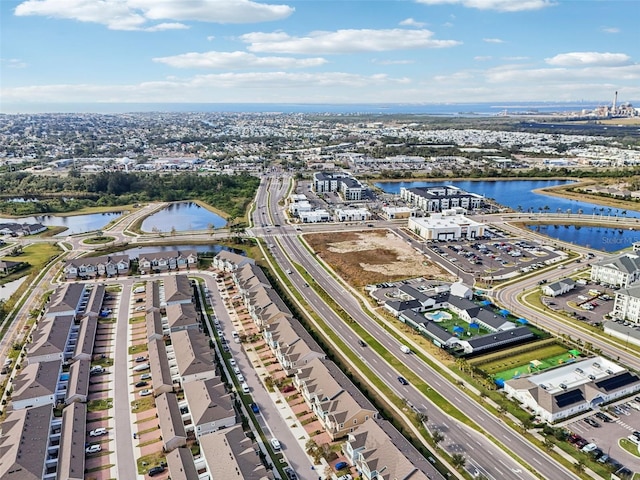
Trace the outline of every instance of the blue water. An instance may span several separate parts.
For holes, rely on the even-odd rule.
[[[600,227],[591,227],[568,225],[527,225],[530,230],[546,235],[553,238],[602,251],[612,252],[631,247],[634,242],[640,242],[640,223],[634,230],[624,229],[619,229]]]
[[[60,379],[61,381],[65,381],[69,380],[69,374],[67,373],[65,373],[60,375]]]
[[[490,181],[486,180],[476,181],[464,180],[466,181],[445,181],[431,182],[427,181],[417,182],[379,182],[374,185],[389,193],[399,194],[401,187],[409,188],[446,185],[453,185],[469,192],[480,194],[516,211],[521,210],[525,212],[530,211],[534,213],[565,213],[570,209],[572,213],[579,213],[581,209],[583,214],[610,215],[622,215],[622,211],[614,208],[609,212],[607,207],[600,205],[558,197],[549,196],[533,192],[532,190],[559,185],[563,185],[572,182],[568,180],[502,180]],[[640,212],[630,210],[626,210],[626,217],[640,217]]]
[[[66,236],[72,234],[78,234],[101,229],[114,219],[122,215],[122,212],[111,212],[109,213],[101,213],[80,215],[66,216],[43,215],[15,218],[4,218],[0,217],[0,223],[31,223],[29,224],[39,223],[48,226],[62,226],[68,229],[56,236]]]
[[[511,114],[527,112],[545,114],[557,112],[578,112],[584,109],[588,111],[611,101],[606,100],[583,102],[508,102],[476,103],[437,103],[339,104],[324,103],[314,104],[228,103],[106,103],[97,104],[87,103],[79,104],[51,103],[15,104],[3,102],[2,113],[31,113],[60,112],[83,113],[87,112],[104,113],[155,112],[194,112],[247,113],[296,113],[365,114],[413,114],[455,116],[495,115],[505,110]]]
[[[173,228],[177,231],[206,230],[212,226],[219,228],[226,225],[226,221],[220,216],[193,202],[180,202],[171,204],[164,209],[146,218],[143,222],[141,226],[142,231],[147,232],[159,231],[160,232],[170,232]]]

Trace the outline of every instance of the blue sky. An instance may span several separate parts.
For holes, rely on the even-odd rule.
[[[640,100],[640,3],[636,0],[345,0],[268,1],[230,0],[4,0],[0,1],[0,111],[9,111],[8,105],[36,105],[40,103],[144,102],[253,103],[400,103],[559,101],[610,101],[617,89],[620,101]]]

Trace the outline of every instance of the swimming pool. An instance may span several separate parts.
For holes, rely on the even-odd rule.
[[[437,312],[426,313],[425,316],[429,319],[435,322],[441,322],[444,320],[451,320],[453,316],[449,313],[444,311],[435,311]]]

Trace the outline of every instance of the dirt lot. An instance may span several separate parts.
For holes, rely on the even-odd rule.
[[[423,255],[412,248],[400,238],[386,230],[375,230],[371,231],[304,235],[305,239],[318,255],[334,269],[341,277],[354,286],[361,286],[404,279],[419,276],[431,279],[454,280],[452,276],[427,260]]]

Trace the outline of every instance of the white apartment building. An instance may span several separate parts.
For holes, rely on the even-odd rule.
[[[612,313],[613,317],[637,323],[640,323],[640,285],[636,285],[628,288],[621,289],[615,292],[615,296],[614,307]]]
[[[628,287],[634,282],[640,278],[640,256],[635,253],[625,253],[615,257],[603,260],[592,264],[591,275],[591,280],[595,282],[599,282],[624,288]]]
[[[365,208],[351,208],[347,209],[335,209],[335,220],[339,222],[358,221],[365,221],[371,219],[371,213]]]

